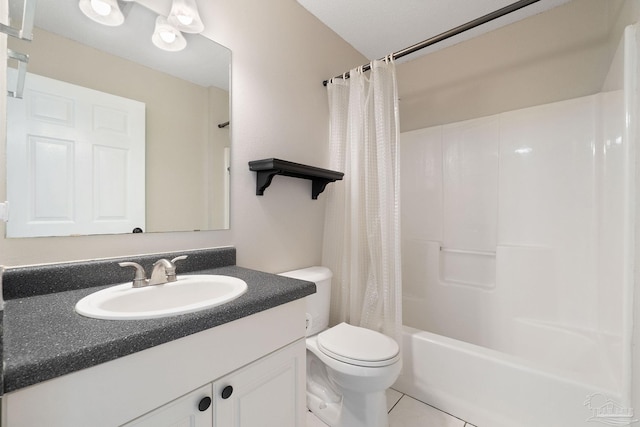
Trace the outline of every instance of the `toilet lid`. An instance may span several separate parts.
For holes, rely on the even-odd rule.
[[[341,323],[319,334],[317,340],[319,349],[328,356],[341,361],[355,365],[372,367],[389,365],[397,360],[399,356],[399,346],[393,339],[381,333],[375,331],[360,327],[353,326],[346,323]]]

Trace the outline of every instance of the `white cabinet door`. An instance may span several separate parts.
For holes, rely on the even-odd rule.
[[[305,340],[300,340],[214,382],[215,427],[298,427],[304,425],[305,405],[305,382],[306,378],[305,355]]]
[[[7,98],[7,197],[10,203],[9,221],[7,227],[7,237],[62,236],[80,234],[131,233],[135,227],[145,230],[145,104],[136,101],[33,74],[27,73],[23,99]],[[15,70],[8,69],[8,79],[13,78]]]
[[[126,424],[121,427],[212,427],[213,419],[211,393],[211,384],[210,383],[149,413]]]

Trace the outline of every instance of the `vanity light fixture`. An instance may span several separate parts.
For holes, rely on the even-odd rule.
[[[204,29],[204,25],[199,15],[196,0],[173,0],[171,10],[167,18],[168,22],[180,31],[187,33],[201,33]]]
[[[161,49],[174,52],[183,50],[186,46],[187,42],[182,33],[199,33],[203,31],[204,25],[199,14],[196,0],[172,0],[170,14],[166,17],[161,15],[157,17],[154,32],[151,39],[154,45]],[[94,21],[107,26],[119,26],[126,20],[117,0],[79,0],[79,7],[84,14]],[[137,0],[119,0],[131,4]]]
[[[166,17],[161,16],[156,17],[156,23],[154,32],[152,36],[152,43],[159,48],[168,51],[179,51],[185,48],[187,43],[181,32],[168,22]]]
[[[85,15],[94,21],[107,26],[120,26],[124,21],[124,16],[116,0],[79,0],[79,7]]]

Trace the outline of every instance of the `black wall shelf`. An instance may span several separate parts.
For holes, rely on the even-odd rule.
[[[327,184],[343,179],[344,173],[277,159],[276,158],[265,159],[252,161],[249,162],[249,170],[257,172],[256,187],[256,195],[263,195],[266,188],[269,187],[274,176],[279,175],[304,179],[308,179],[312,181],[312,199],[317,199],[318,195],[323,192]]]

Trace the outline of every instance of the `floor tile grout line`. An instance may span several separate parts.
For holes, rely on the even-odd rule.
[[[421,400],[415,398],[409,395],[403,394],[403,397],[406,396],[432,408],[433,408],[438,411],[448,415],[461,421],[466,425],[469,424],[467,421],[460,418],[454,415],[440,409],[432,405]]]
[[[401,400],[405,397],[409,397],[409,399],[413,400],[421,404],[429,407],[439,412],[459,421],[463,423],[461,427],[476,427],[476,426],[462,419],[440,409],[434,406],[413,397],[404,393],[395,390],[400,396],[388,411],[389,415],[397,407]],[[312,411],[308,410],[310,414],[315,417]]]
[[[390,412],[395,408],[405,395],[406,394],[401,393],[401,395],[400,397],[391,408],[392,409],[389,409],[388,413],[392,413]]]

